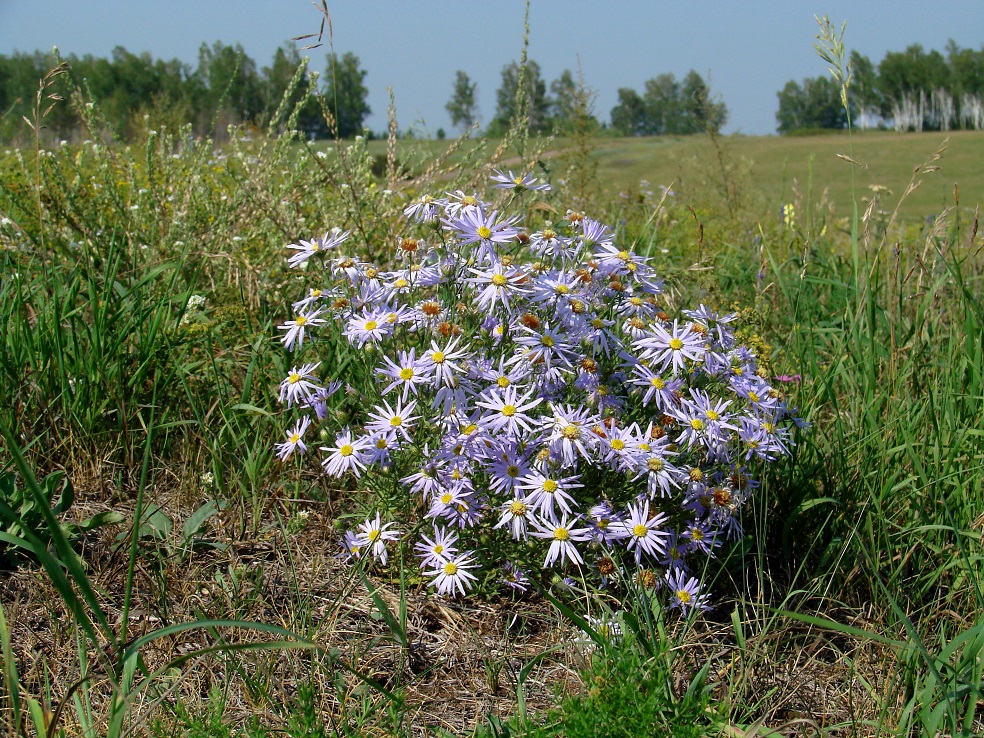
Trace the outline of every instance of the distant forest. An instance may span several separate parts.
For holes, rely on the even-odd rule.
[[[310,68],[294,45],[278,48],[269,66],[259,67],[240,45],[202,44],[195,67],[175,59],[167,61],[117,47],[108,58],[72,55],[64,59],[42,52],[0,55],[0,141],[18,141],[30,136],[30,122],[42,113],[48,134],[68,141],[83,135],[82,117],[91,116],[87,127],[110,131],[124,140],[141,139],[148,127],[191,128],[193,135],[222,137],[229,125],[291,126],[309,138],[349,137],[362,133],[369,113],[366,73],[355,54],[328,55],[326,72]],[[641,93],[622,87],[608,121],[598,121],[588,105],[595,94],[568,70],[548,86],[541,78],[539,66],[531,61],[523,71],[515,62],[503,66],[496,111],[485,131],[492,136],[503,132],[516,112],[516,95],[521,73],[528,99],[524,107],[534,131],[564,133],[575,115],[617,135],[684,134],[719,128],[728,120],[728,109],[693,69],[680,82],[670,73],[647,80]],[[915,130],[984,129],[984,50],[961,49],[951,40],[944,53],[914,45],[901,52],[888,52],[877,65],[856,51],[851,54],[850,112],[854,126]],[[846,127],[848,119],[836,81],[826,75],[788,83],[778,93],[777,129],[781,133]],[[477,118],[475,87],[464,70],[449,78],[448,110],[454,124],[464,130],[473,126]]]

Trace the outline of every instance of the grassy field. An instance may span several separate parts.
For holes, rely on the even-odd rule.
[[[824,210],[842,218],[851,215],[855,194],[862,206],[878,191],[880,208],[892,210],[911,182],[915,167],[925,164],[940,167],[906,198],[900,213],[911,220],[933,216],[957,204],[971,213],[984,196],[984,172],[976,163],[984,157],[984,134],[978,131],[902,133],[872,130],[797,136],[722,136],[715,141],[706,136],[639,138],[597,138],[592,156],[602,186],[614,192],[638,193],[641,180],[649,183],[647,188],[672,187],[690,202],[705,200],[728,185],[747,190],[752,200],[743,204],[762,218],[775,217],[783,203],[796,202],[803,211]],[[447,150],[446,141],[399,142],[397,150],[412,149],[422,162]],[[548,167],[573,146],[569,139],[557,138],[546,143],[544,160]],[[375,155],[385,156],[385,141],[374,141],[369,146]],[[470,150],[481,143],[472,143],[464,148]],[[497,140],[485,145],[494,150]],[[408,157],[408,163],[413,165],[416,157]],[[854,159],[854,165],[840,156]]]
[[[4,152],[0,158],[0,525],[0,724],[8,735],[300,736],[972,736],[984,733],[984,321],[982,236],[973,212],[984,197],[983,134],[954,133],[943,157],[891,217],[914,172],[939,149],[943,135],[876,133],[790,138],[593,139],[591,158],[572,158],[566,141],[530,141],[521,151],[495,141],[460,145],[427,142],[382,142],[303,147],[289,135],[251,131],[222,148],[163,130],[138,146],[105,142]],[[274,450],[288,426],[277,392],[294,359],[277,340],[296,300],[322,273],[289,271],[285,246],[339,225],[352,230],[351,252],[392,269],[403,207],[423,193],[485,190],[493,166],[551,177],[556,190],[524,210],[531,227],[559,221],[572,204],[614,227],[618,243],[649,259],[665,282],[662,307],[675,318],[698,303],[737,313],[741,337],[810,428],[796,431],[790,456],[757,468],[761,484],[742,511],[744,535],[707,562],[713,610],[682,619],[634,568],[609,588],[544,575],[524,597],[485,587],[469,598],[439,597],[415,566],[353,566],[342,559],[341,532],[364,520],[371,503],[402,498],[384,483],[326,476],[315,458],[282,464]],[[356,391],[373,383],[364,351],[355,351],[335,333],[319,358],[353,389],[332,396],[331,418],[350,424],[364,409]],[[851,166],[859,199],[887,186],[871,216],[851,224]],[[784,223],[777,209],[794,202],[796,217]],[[840,152],[868,165],[869,172],[835,157]]]

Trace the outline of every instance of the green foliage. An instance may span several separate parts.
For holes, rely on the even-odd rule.
[[[48,527],[50,518],[44,514],[43,507],[49,509],[53,517],[62,516],[70,509],[75,499],[74,489],[63,471],[48,474],[40,484],[40,496],[30,494],[24,486],[17,484],[16,475],[9,472],[0,474],[0,552],[0,557],[5,557],[9,563],[16,563],[26,553],[33,553],[38,541],[46,547],[51,543],[53,535]],[[97,529],[102,526],[122,522],[124,518],[119,512],[105,511],[78,522],[58,522],[59,532],[68,540],[72,541],[82,533]]]
[[[501,84],[497,91],[497,106],[495,115],[488,125],[487,136],[501,136],[505,134],[521,111],[528,117],[528,131],[535,133],[549,132],[551,125],[551,110],[552,102],[548,96],[546,82],[542,79],[540,67],[535,61],[529,60],[524,67],[513,61],[504,66],[501,73]]]
[[[642,96],[630,88],[621,88],[618,92],[619,103],[611,112],[612,127],[623,135],[670,135],[700,133],[710,131],[716,132],[727,122],[728,112],[724,102],[712,99],[709,87],[696,71],[690,70],[682,82],[677,81],[673,73],[665,73],[645,82]]]
[[[363,83],[367,72],[361,68],[358,57],[351,52],[347,52],[340,58],[334,53],[329,54],[324,97],[334,123],[334,133],[341,138],[350,138],[363,133],[363,123],[371,111],[367,102],[368,90]]]
[[[471,81],[466,72],[457,69],[451,99],[446,103],[445,108],[449,114],[453,125],[458,126],[467,131],[477,122],[477,104],[476,97],[477,85]]]
[[[791,80],[778,94],[779,108],[776,114],[779,133],[790,133],[806,129],[842,129],[847,127],[848,121],[847,113],[842,104],[840,94],[840,86],[833,80],[827,77],[818,77],[804,79],[801,84]]]
[[[867,118],[878,116],[898,130],[922,129],[980,128],[984,123],[984,50],[962,49],[951,40],[947,46],[946,55],[936,50],[927,51],[919,44],[912,44],[902,52],[888,51],[878,64],[856,51],[847,55],[840,40],[846,74],[833,85],[839,89],[844,81],[849,82],[851,117],[863,112]],[[846,116],[837,114],[833,104],[830,80],[821,77],[804,79],[800,84],[790,80],[779,93],[778,129],[781,134],[812,128],[846,128]]]

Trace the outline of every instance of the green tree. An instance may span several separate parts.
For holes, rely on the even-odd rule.
[[[673,73],[664,73],[655,78],[646,81],[642,97],[646,113],[643,129],[644,135],[656,135],[685,133],[683,122],[683,109],[680,97],[680,87]]]
[[[361,68],[359,58],[351,52],[347,52],[339,59],[335,53],[328,54],[328,68],[326,76],[325,101],[335,121],[336,135],[341,138],[350,138],[362,133],[365,120],[371,113],[371,109],[367,102],[368,90],[364,83],[367,72]]]
[[[877,85],[881,98],[881,114],[886,117],[892,116],[894,107],[907,97],[918,96],[920,92],[928,96],[935,90],[944,89],[952,93],[951,76],[946,60],[938,51],[925,52],[920,44],[912,44],[903,52],[888,52],[879,64]]]
[[[681,132],[686,133],[697,133],[710,131],[717,132],[726,124],[728,117],[728,110],[723,101],[712,100],[710,89],[700,74],[691,69],[680,86]]]
[[[850,95],[860,114],[860,120],[862,127],[866,127],[869,116],[877,115],[881,109],[881,97],[877,82],[877,73],[873,64],[869,58],[854,50],[850,54],[849,61],[851,76]]]
[[[265,116],[272,116],[281,104],[299,67],[308,63],[300,55],[295,44],[289,43],[286,48],[278,47],[270,66],[262,69],[262,86]],[[305,75],[291,92],[287,102],[286,116],[291,115],[298,105],[302,105],[297,118],[297,127],[304,135],[316,138],[326,138],[329,134],[328,128],[317,99],[318,91],[311,89],[311,77]]]
[[[610,116],[612,129],[624,136],[636,136],[644,134],[646,119],[646,109],[644,101],[637,91],[631,88],[619,88],[617,92],[618,104],[612,109]]]
[[[547,95],[547,86],[542,78],[539,65],[534,61],[529,61],[525,68],[521,70],[519,64],[515,62],[505,65],[502,71],[501,84],[497,92],[497,108],[495,116],[489,126],[488,135],[502,135],[508,130],[514,119],[519,113],[519,104],[522,100],[518,94],[521,86],[525,97],[525,111],[529,118],[529,129],[534,132],[546,132],[550,130],[550,118],[551,102]]]
[[[255,63],[246,53],[241,45],[228,46],[217,40],[211,47],[204,43],[200,48],[198,66],[194,74],[195,89],[192,93],[201,116],[200,123],[214,122],[221,131],[225,122],[237,123],[256,122],[263,109],[262,87]]]
[[[445,107],[451,118],[452,124],[456,126],[461,126],[462,130],[470,130],[477,120],[477,104],[476,100],[477,84],[472,82],[467,74],[461,70],[457,70],[452,95]]]
[[[802,84],[790,80],[777,95],[779,99],[779,108],[776,114],[779,133],[788,133],[801,130],[818,129],[839,129],[847,127],[847,114],[840,99],[840,89],[835,81],[827,77],[805,78]]]

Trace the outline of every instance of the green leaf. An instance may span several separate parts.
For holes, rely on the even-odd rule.
[[[98,513],[78,523],[77,526],[81,531],[86,532],[93,530],[106,525],[112,525],[121,523],[125,520],[125,516],[118,512],[110,510]]]
[[[251,404],[245,403],[237,403],[229,408],[233,410],[241,410],[269,417],[272,417],[272,413],[268,411]]]
[[[183,528],[182,546],[185,547],[189,545],[194,537],[200,530],[207,521],[218,513],[218,507],[215,502],[210,500],[197,509],[188,519]]]

